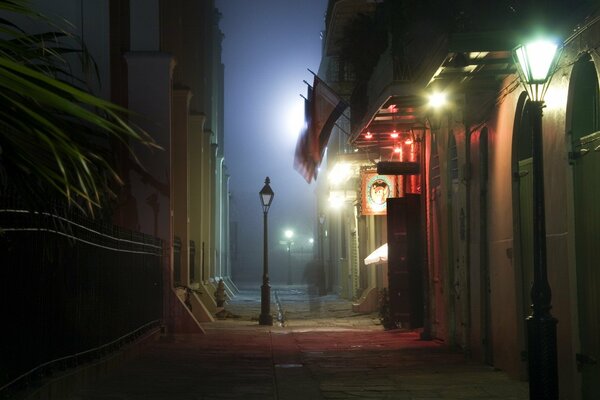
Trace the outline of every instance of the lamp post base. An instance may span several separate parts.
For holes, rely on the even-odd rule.
[[[556,337],[557,333],[557,320],[548,314],[547,316],[532,316],[527,318],[529,365],[529,377],[530,399],[549,400],[558,400],[558,382]]]
[[[271,315],[269,314],[261,314],[259,317],[259,325],[263,325],[272,326],[273,324],[273,319]]]
[[[259,317],[259,325],[266,325],[273,326],[273,318],[270,312],[270,287],[268,283],[264,283],[261,287],[261,313]]]

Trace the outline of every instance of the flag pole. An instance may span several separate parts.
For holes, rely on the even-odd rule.
[[[347,108],[349,105],[342,96],[339,95],[337,91],[332,89],[324,80],[318,77],[318,75],[308,68],[307,69],[312,75],[313,73],[314,78],[319,80],[319,81],[339,98],[343,104],[345,104]]]

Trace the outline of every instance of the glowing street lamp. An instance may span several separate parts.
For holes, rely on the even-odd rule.
[[[528,342],[529,384],[530,399],[558,399],[557,334],[557,321],[551,314],[551,291],[547,276],[545,212],[544,197],[542,119],[545,94],[560,55],[559,46],[556,42],[545,39],[538,39],[518,46],[514,51],[514,55],[520,79],[529,97],[532,134],[533,192],[534,213],[533,218],[534,234],[533,240],[534,258],[533,262],[534,276],[531,292],[532,313],[527,319]]]
[[[514,56],[521,81],[527,91],[529,98],[532,102],[542,102],[558,60],[560,54],[558,42],[547,39],[538,39],[516,47],[514,51]]]
[[[429,106],[435,109],[438,109],[442,107],[446,104],[447,98],[446,99],[446,94],[442,92],[434,92],[436,93],[432,93],[429,97]]]
[[[264,186],[259,193],[259,195],[263,209],[264,242],[263,255],[263,280],[261,288],[261,313],[259,317],[259,325],[273,325],[273,320],[270,311],[270,291],[268,267],[268,238],[267,217],[268,211],[271,205],[274,195],[274,193],[270,186],[270,181],[269,177],[266,177]]]

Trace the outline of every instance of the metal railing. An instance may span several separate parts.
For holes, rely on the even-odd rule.
[[[3,318],[2,339],[0,343],[0,394],[31,382],[57,368],[71,367],[115,349],[162,319],[162,290],[163,246],[161,241],[153,237],[92,220],[76,210],[53,204],[42,211],[33,211],[22,208],[14,198],[0,194],[0,314]]]

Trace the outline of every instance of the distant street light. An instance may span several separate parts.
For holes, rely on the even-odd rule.
[[[530,399],[542,400],[551,399],[558,399],[557,334],[557,321],[551,314],[551,291],[547,276],[544,189],[542,122],[544,96],[560,55],[558,43],[542,39],[520,45],[513,51],[521,81],[528,93],[532,128],[533,193],[534,213],[533,217],[534,233],[533,243],[534,255],[534,277],[531,291],[532,313],[527,319],[528,341],[529,387]]]
[[[291,246],[293,243],[292,239],[294,235],[294,231],[287,229],[284,233],[285,236],[287,240],[286,243],[287,243],[288,259],[288,268],[287,281],[287,285],[292,285],[292,279],[291,258]]]
[[[264,220],[263,219],[264,233],[263,264],[263,280],[261,288],[261,313],[259,317],[259,325],[272,325],[273,321],[270,309],[270,291],[268,267],[268,234],[267,215],[274,196],[274,193],[269,185],[270,181],[269,177],[266,177],[264,186],[259,193],[260,199],[262,204]]]

